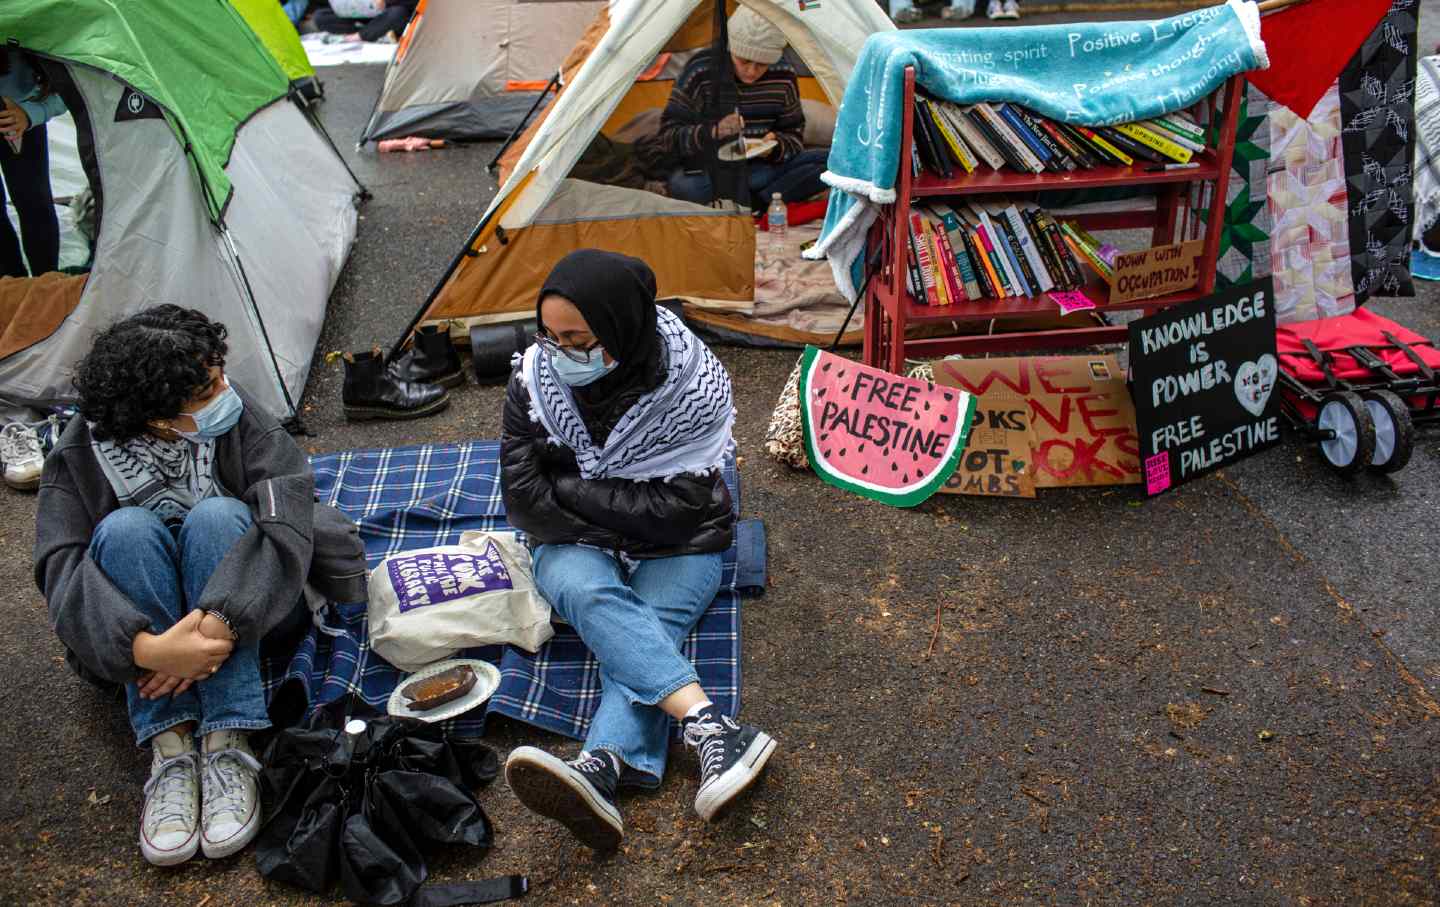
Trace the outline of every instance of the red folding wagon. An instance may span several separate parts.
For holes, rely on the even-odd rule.
[[[1324,461],[1339,473],[1349,475],[1366,468],[1385,474],[1401,470],[1412,456],[1416,427],[1440,423],[1440,352],[1429,339],[1370,311],[1359,309],[1348,315],[1280,326],[1277,331],[1281,409],[1292,426],[1317,442]]]

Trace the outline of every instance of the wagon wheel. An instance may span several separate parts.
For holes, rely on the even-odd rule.
[[[1361,395],[1375,425],[1376,445],[1370,466],[1370,470],[1383,474],[1395,473],[1407,464],[1414,449],[1415,431],[1408,405],[1396,394],[1387,390],[1372,390]]]
[[[1316,428],[1332,433],[1331,439],[1319,441],[1320,452],[1331,468],[1341,475],[1352,475],[1369,464],[1374,453],[1376,436],[1375,425],[1367,406],[1358,394],[1348,391],[1328,393],[1322,400],[1316,422]]]

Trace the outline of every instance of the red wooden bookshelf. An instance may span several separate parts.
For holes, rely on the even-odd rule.
[[[921,305],[910,299],[905,286],[909,249],[906,226],[913,199],[1021,193],[1128,185],[1157,186],[1155,210],[1068,216],[1090,231],[1152,227],[1152,246],[1176,242],[1181,223],[1189,224],[1189,188],[1196,182],[1213,182],[1210,208],[1204,226],[1200,285],[1186,292],[1120,304],[1108,304],[1109,286],[1097,281],[1085,289],[1097,303],[1096,312],[1131,310],[1154,311],[1213,293],[1222,223],[1243,85],[1242,77],[1234,76],[1206,100],[1211,121],[1221,123],[1216,147],[1195,156],[1200,168],[1147,173],[1142,163],[1132,167],[1099,167],[1083,171],[1037,174],[987,170],[946,179],[927,171],[915,178],[910,168],[915,85],[914,68],[906,68],[904,88],[902,142],[895,203],[883,207],[869,235],[868,261],[879,247],[879,264],[867,283],[863,355],[865,363],[903,374],[905,358],[938,358],[946,355],[1057,349],[1121,342],[1128,336],[1124,324],[1037,331],[1006,330],[1003,319],[1042,314],[1058,314],[1057,305],[1044,296],[972,301],[941,307]],[[910,325],[929,325],[929,335],[944,324],[979,323],[998,332],[906,338]]]

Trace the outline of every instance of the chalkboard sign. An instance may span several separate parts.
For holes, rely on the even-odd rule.
[[[1278,379],[1272,281],[1268,278],[1130,322],[1129,331],[1131,382],[1146,490],[1151,496],[1276,444],[1281,432],[1278,402],[1274,390]]]

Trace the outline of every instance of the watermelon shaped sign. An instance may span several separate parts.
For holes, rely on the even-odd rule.
[[[976,407],[973,396],[962,390],[896,375],[807,346],[801,360],[799,395],[806,452],[813,469],[830,484],[898,507],[918,505],[942,486],[959,465]]]

